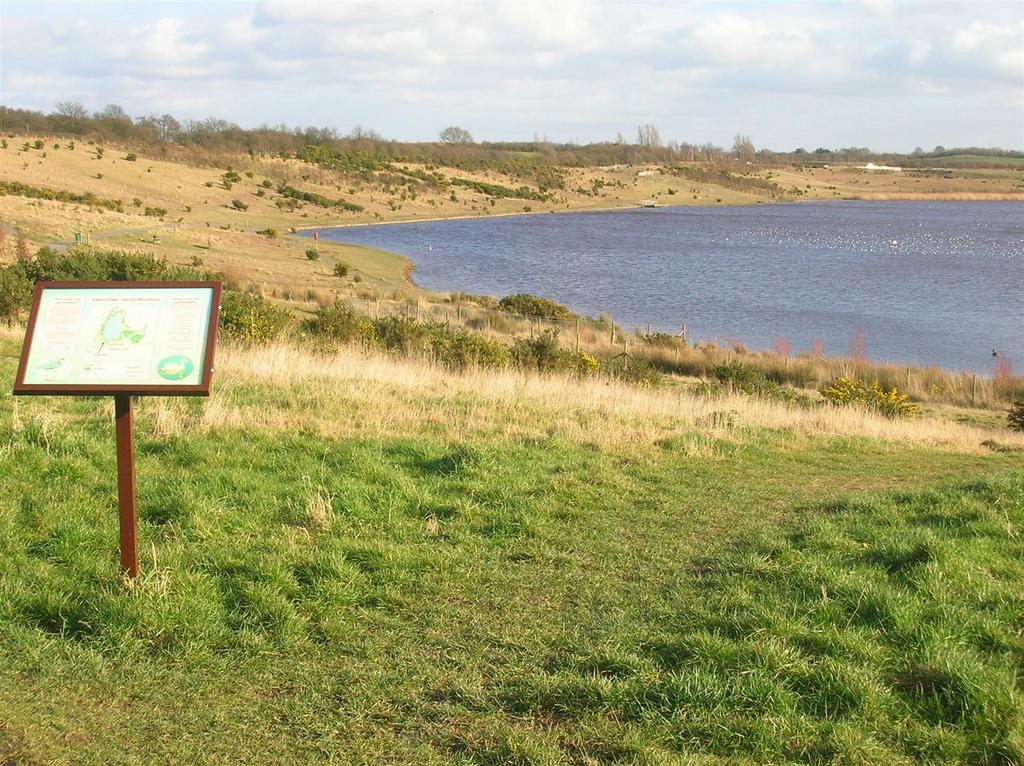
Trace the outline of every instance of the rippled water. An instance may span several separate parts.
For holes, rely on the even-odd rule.
[[[903,361],[988,372],[994,348],[1012,358],[1016,371],[1024,370],[1024,204],[1009,202],[844,202],[732,207],[692,207],[473,219],[323,230],[321,237],[378,247],[408,256],[416,263],[415,280],[425,288],[504,295],[523,291],[552,298],[588,315],[609,314],[620,324],[674,332],[685,322],[692,338],[742,340],[749,348],[769,347],[777,337],[788,339],[795,353],[821,338],[828,353],[848,354],[853,336],[862,329],[871,359]]]

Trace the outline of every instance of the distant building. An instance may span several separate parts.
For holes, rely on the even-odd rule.
[[[894,166],[876,165],[875,163],[869,162],[862,168],[871,171],[900,172],[902,171],[902,167]]]

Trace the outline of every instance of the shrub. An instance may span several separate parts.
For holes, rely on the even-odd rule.
[[[124,160],[132,162],[137,161],[138,157],[135,153],[129,153],[125,156]]]
[[[348,342],[356,341],[371,342],[376,338],[373,326],[366,318],[358,315],[340,300],[336,300],[331,306],[318,308],[313,317],[303,321],[301,325],[302,331],[314,337],[333,341]]]
[[[288,185],[283,184],[276,189],[284,198],[294,201],[308,202],[317,206],[326,208],[337,207],[350,212],[359,212],[365,209],[361,206],[342,199],[334,200],[313,192],[302,191]]]
[[[907,395],[900,392],[896,386],[886,389],[876,380],[868,384],[864,380],[839,377],[820,391],[826,401],[836,405],[849,405],[862,406],[875,410],[888,417],[908,417],[916,415],[919,409],[916,405],[909,403]]]
[[[134,196],[133,201],[133,205],[136,207],[141,207],[143,203],[143,199]]]
[[[40,139],[41,140],[35,140],[33,144],[34,148],[38,150],[42,150],[43,149],[45,145],[44,141]]]
[[[239,199],[233,199],[232,202],[232,206],[235,210],[244,211],[248,209],[248,205]]]
[[[586,375],[596,372],[598,368],[597,360],[589,354],[571,351],[561,348],[558,343],[558,330],[549,329],[530,339],[516,339],[511,351],[511,358],[517,365],[542,372],[554,372],[558,371]]]
[[[664,377],[650,361],[641,359],[632,359],[624,357],[606,361],[602,367],[603,371],[612,377],[642,387],[654,387],[660,385],[664,382]],[[597,361],[595,358],[594,362],[596,370]]]
[[[15,181],[6,181],[0,180],[0,196],[9,195],[74,203],[120,211],[122,207],[122,200],[98,198],[91,191],[80,194],[61,190],[55,190],[43,187],[35,187]],[[100,178],[103,174],[97,174]]]
[[[1013,404],[1007,418],[1007,425],[1012,430],[1024,432],[1024,400],[1016,400]]]
[[[246,343],[257,344],[267,343],[280,337],[290,322],[291,314],[286,310],[259,296],[235,291],[227,291],[222,295],[219,325],[222,337]]]
[[[429,326],[406,317],[385,317],[373,321],[372,324],[377,342],[387,350],[407,353],[413,350],[421,349],[426,345],[430,332]]]
[[[102,147],[98,147],[95,149],[95,153],[96,159],[102,159],[104,153],[104,149]]]
[[[430,348],[434,361],[454,370],[462,370],[474,365],[482,367],[494,368],[509,366],[512,358],[509,349],[500,343],[465,331],[451,329],[442,324],[432,325],[429,335]]]
[[[274,228],[268,228],[256,231],[256,234],[261,235],[269,239],[274,239],[278,238],[279,234],[278,230]]]
[[[95,252],[85,249],[73,249],[64,255],[44,246],[31,258],[27,252],[15,263],[0,269],[0,321],[10,323],[19,320],[30,305],[32,284],[39,281],[158,281],[177,278],[196,279],[196,274],[184,274],[181,269],[173,269],[164,261],[149,255],[116,251],[106,252]]]
[[[340,278],[344,278],[348,274],[349,270],[349,266],[342,262],[336,262],[334,269],[334,274]]]
[[[717,365],[711,369],[712,378],[719,385],[724,385],[731,389],[745,394],[794,404],[809,405],[810,401],[808,397],[790,388],[783,386],[767,377],[764,373],[749,365],[734,361],[726,364]],[[713,385],[710,389],[705,386],[705,392],[716,393]]]
[[[159,217],[161,218],[167,215],[168,210],[163,208],[157,207],[146,207],[144,210],[144,215],[154,217]]]
[[[19,321],[30,303],[32,291],[32,283],[21,270],[15,267],[8,267],[0,270],[0,320],[9,326],[15,322]]]
[[[502,298],[497,304],[506,311],[524,316],[543,318],[564,319],[569,319],[577,316],[566,307],[554,301],[523,293]]]
[[[261,184],[261,186],[267,189],[272,188],[273,184],[271,180],[269,179],[264,179]]]
[[[314,261],[319,260],[320,256],[319,252],[315,249],[311,248],[305,251],[305,255],[308,260]]]

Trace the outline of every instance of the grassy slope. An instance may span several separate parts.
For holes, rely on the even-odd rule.
[[[570,421],[586,422],[570,402],[558,418],[516,392],[487,407],[490,420],[455,437],[441,421],[481,407],[471,385],[393,366],[393,383],[315,377],[294,361],[278,386],[263,357],[226,354],[219,364],[220,398],[143,408],[138,447],[145,578],[126,589],[117,576],[110,403],[92,400],[0,402],[0,756],[17,763],[306,763],[763,763],[1011,762],[1023,749],[1020,712],[1023,478],[1020,458],[746,426],[721,434],[674,417],[676,434],[596,430],[593,440],[573,438]],[[248,407],[295,418],[290,432],[268,415],[233,421],[224,411]],[[304,415],[312,409],[349,422],[337,435],[326,434]],[[3,343],[2,378],[12,377],[14,344]],[[398,412],[393,421],[375,421],[371,406]],[[508,434],[493,426],[503,416],[520,424]],[[428,385],[454,389],[440,405]],[[965,474],[995,477],[964,485]]]

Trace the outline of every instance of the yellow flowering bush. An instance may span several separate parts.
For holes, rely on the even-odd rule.
[[[919,411],[918,406],[909,402],[908,395],[900,392],[896,386],[886,389],[876,380],[869,384],[862,380],[844,377],[839,377],[820,391],[827,402],[837,405],[859,405],[873,409],[889,417],[911,417],[917,415]]]

